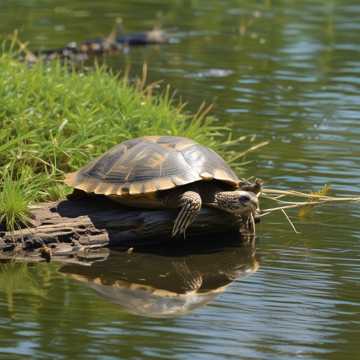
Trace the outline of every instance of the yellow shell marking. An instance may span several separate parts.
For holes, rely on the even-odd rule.
[[[143,137],[144,140],[148,140],[148,141],[156,143],[161,137],[162,136],[147,136]]]
[[[227,180],[228,178],[228,174],[221,169],[214,169],[214,176],[215,178],[220,180],[224,179]]]
[[[156,181],[157,186],[159,190],[169,189],[175,186],[174,185],[173,181],[170,178],[166,177],[163,178],[161,178]]]
[[[133,182],[135,183],[131,183],[130,186],[129,194],[132,195],[141,194],[143,191],[144,184],[141,182]]]
[[[201,173],[200,174],[201,178],[206,181],[209,181],[213,179],[214,177],[213,175],[208,172],[203,172]]]
[[[157,191],[157,188],[153,181],[148,181],[150,182],[145,182],[144,185],[144,192],[146,193],[150,192],[154,192]]]

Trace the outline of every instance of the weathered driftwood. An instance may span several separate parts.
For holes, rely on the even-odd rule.
[[[196,236],[207,234],[223,232],[238,232],[239,225],[232,215],[213,209],[204,208],[189,230],[185,239],[172,239],[170,235],[177,210],[146,210],[125,208],[103,197],[99,196],[74,200],[67,200],[51,203],[44,203],[33,207],[31,211],[32,219],[32,225],[14,232],[0,231],[0,260],[12,258],[34,260],[67,259],[71,258],[75,261],[92,260],[107,254],[93,250],[105,247],[118,247],[129,248],[161,241],[190,241]]]

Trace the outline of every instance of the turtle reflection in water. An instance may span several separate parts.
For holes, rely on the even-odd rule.
[[[188,248],[184,250],[174,249],[169,246],[158,253],[129,253],[111,250],[107,260],[93,263],[90,267],[81,265],[71,264],[62,266],[61,271],[74,279],[84,283],[109,301],[119,305],[128,312],[133,314],[150,317],[173,317],[185,314],[208,303],[225,290],[228,285],[236,279],[240,279],[257,271],[259,263],[255,256],[254,247],[249,245],[233,245],[225,248],[202,251]]]
[[[216,208],[234,215],[254,231],[255,227],[254,217],[259,207],[257,196],[262,188],[259,180],[253,184],[241,181],[221,157],[214,151],[187,138],[170,136],[149,136],[126,141],[114,147],[94,161],[77,171],[66,176],[65,183],[70,186],[88,193],[101,194],[128,206],[143,208],[169,208],[180,209],[173,225],[172,236],[179,234],[185,235],[185,231],[189,227],[201,210],[202,205]]]

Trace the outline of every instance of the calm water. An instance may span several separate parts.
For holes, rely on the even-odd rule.
[[[42,358],[107,359],[138,359],[142,358],[205,359],[357,359],[360,351],[360,204],[322,207],[309,218],[300,221],[295,212],[291,214],[301,234],[294,234],[282,216],[267,217],[258,228],[259,237],[255,250],[230,241],[220,246],[221,239],[208,239],[217,245],[206,251],[200,249],[102,254],[108,259],[88,268],[71,265],[2,265],[0,277],[0,359]],[[0,12],[0,33],[5,34],[18,27],[23,40],[30,41],[33,48],[47,48],[108,33],[115,18],[121,16],[128,31],[147,30],[158,22],[175,34],[171,45],[132,49],[129,53],[106,60],[118,70],[131,63],[134,75],[145,60],[149,65],[150,80],[163,79],[172,85],[193,110],[204,100],[215,103],[214,113],[221,123],[232,127],[234,136],[257,134],[259,140],[272,140],[270,145],[251,157],[255,161],[244,170],[244,176],[255,175],[264,179],[270,187],[315,190],[327,182],[339,194],[360,195],[360,3],[355,0],[291,1],[210,1],[202,0],[96,1],[42,0],[2,0]]]

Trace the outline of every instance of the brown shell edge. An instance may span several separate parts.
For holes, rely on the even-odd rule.
[[[152,193],[157,191],[170,189],[179,185],[179,181],[174,181],[171,177],[167,177],[145,181],[118,184],[110,183],[105,183],[100,180],[89,177],[81,179],[81,175],[77,172],[76,172],[66,174],[64,181],[65,184],[71,187],[82,190],[86,192],[105,195],[134,195]],[[184,185],[191,182],[183,181],[181,185]]]
[[[79,172],[73,172],[65,175],[64,183],[69,186],[90,193],[106,195],[135,195],[152,193],[161,190],[166,190],[174,188],[178,186],[189,184],[198,181],[207,181],[216,180],[221,181],[236,188],[239,188],[239,182],[231,180],[225,173],[216,172],[213,174],[206,172],[199,174],[198,178],[194,178],[192,181],[188,181],[178,176],[166,177],[145,181],[119,184],[109,183],[105,183],[100,180],[89,177],[85,178],[80,175]]]

